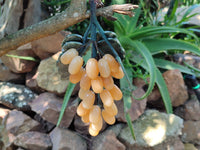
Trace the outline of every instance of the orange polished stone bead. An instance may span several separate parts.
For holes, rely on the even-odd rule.
[[[70,82],[74,84],[78,83],[81,79],[85,71],[82,67],[79,72],[75,74],[70,74],[69,78]]]
[[[124,73],[120,65],[117,72],[111,72],[111,74],[114,78],[118,79],[122,79],[124,77]]]
[[[85,109],[83,106],[82,101],[77,108],[77,113],[79,116],[83,116],[90,112],[90,110],[89,109]]]
[[[100,93],[100,97],[102,101],[105,106],[110,107],[111,106],[113,102],[113,98],[109,91],[106,89],[104,89],[103,92]]]
[[[106,110],[102,110],[102,116],[105,122],[109,124],[110,125],[114,124],[116,120],[115,117],[116,116],[111,116]]]
[[[86,73],[84,74],[83,75],[80,81],[80,88],[84,89],[85,90],[89,90],[91,85],[91,80]]]
[[[119,65],[117,61],[115,59],[111,54],[107,54],[103,56],[103,60],[104,59],[108,62],[111,72],[116,72],[118,69]]]
[[[110,107],[104,106],[104,109],[108,112],[110,116],[114,116],[117,115],[118,111],[117,107],[114,102]]]
[[[89,78],[93,79],[97,78],[98,74],[99,74],[98,63],[96,59],[92,58],[91,58],[87,61],[86,68],[86,74],[87,74]]]
[[[69,64],[75,56],[78,56],[78,51],[76,49],[72,48],[68,50],[60,57],[60,59],[61,63],[65,65]]]
[[[121,91],[118,87],[117,85],[113,85],[115,86],[110,90],[109,91],[111,94],[114,100],[121,100],[123,96],[122,92]]]
[[[101,93],[103,90],[103,82],[102,78],[98,76],[98,77],[92,80],[91,81],[91,86],[94,92],[97,93]]]
[[[107,90],[111,90],[114,86],[114,82],[112,77],[110,76],[106,78],[102,78],[103,82],[104,89],[105,87]]]
[[[93,91],[88,90],[85,95],[82,102],[84,108],[87,109],[91,109],[94,104],[95,99],[95,95]]]
[[[93,123],[97,123],[99,121],[101,114],[101,110],[99,106],[98,105],[94,105],[90,110],[89,117],[90,122]]]
[[[111,71],[108,63],[105,59],[100,59],[98,62],[98,66],[101,77],[102,77],[106,78],[110,76]]]
[[[70,63],[68,68],[68,72],[71,74],[77,74],[80,70],[83,64],[83,58],[80,56],[75,56]]]

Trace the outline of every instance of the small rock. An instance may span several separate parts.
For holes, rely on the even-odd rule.
[[[26,86],[16,84],[12,84],[8,82],[0,82],[0,103],[10,108],[14,108],[22,110],[30,110],[30,107],[28,103],[33,100],[36,96],[36,94],[32,92],[32,91],[25,87]]]
[[[34,61],[26,60],[14,57],[6,56],[8,55],[3,55],[1,58],[2,62],[12,71],[16,73],[25,73],[29,72],[35,67],[37,63]],[[36,56],[32,50],[32,48],[30,44],[30,43],[27,44],[20,47],[16,50],[11,51],[8,53],[7,54],[11,55],[22,56],[26,57],[26,56],[30,57],[34,57]]]
[[[181,73],[178,69],[174,70],[169,70],[164,73],[163,72],[163,76],[167,85],[169,91],[170,97],[172,101],[172,106],[176,107],[180,105],[184,104],[184,103],[188,98],[187,88],[186,87],[184,82],[183,77]]]
[[[193,144],[187,143],[185,144],[184,145],[184,150],[198,150]]]
[[[81,134],[89,134],[88,130],[89,124],[90,123],[86,123],[82,122],[81,118],[79,116],[75,115],[74,122],[74,127],[77,132]]]
[[[174,112],[175,114],[179,116],[185,120],[189,120],[198,121],[200,120],[200,104],[198,100],[194,99],[187,101],[182,107],[178,107]]]
[[[57,62],[56,62],[58,58],[60,53],[58,53],[49,58],[41,61],[40,65],[39,66],[36,75],[37,73],[37,77],[36,80],[38,84],[39,87],[47,91],[52,92],[58,94],[64,94],[66,90],[69,83],[69,75],[68,71],[65,72],[66,76],[66,78],[62,78],[58,69]]]
[[[31,131],[35,131],[39,129],[40,127],[39,123],[23,113],[21,111],[13,110],[14,111],[10,111],[6,124],[6,129],[11,133],[14,135],[17,135],[24,132]]]
[[[92,140],[92,143],[91,150],[112,150],[110,149],[115,150],[125,150],[126,148],[117,138],[115,134],[112,130],[108,130],[110,131],[104,132],[96,137],[95,136]]]
[[[175,143],[179,143],[179,146],[182,147],[184,146],[180,144],[181,142],[178,136],[181,135],[181,129],[183,126],[183,120],[177,116],[170,114],[161,113],[155,110],[147,110],[140,118],[136,120],[133,124],[135,135],[137,140],[136,141],[132,138],[129,127],[128,126],[121,130],[119,137],[120,141],[121,141],[125,144],[127,149],[148,150],[151,148],[153,150],[167,150],[170,144],[171,150],[177,144]]]
[[[44,92],[44,90],[43,90],[39,87],[36,78],[37,80],[37,77],[38,73],[36,69],[33,69],[32,71],[26,74],[26,86],[32,90],[33,91],[37,93],[38,94]]]
[[[176,107],[182,105],[188,99],[188,95],[186,87],[181,73],[178,69],[174,70],[169,70],[164,73],[163,74],[164,79],[166,83],[170,97],[172,102],[172,106]],[[160,103],[157,101],[160,101],[161,95],[159,93],[159,89],[157,88],[155,88],[148,98],[148,103],[157,107],[158,103],[159,103],[159,106],[161,106],[161,101]],[[164,106],[162,101],[162,107]]]
[[[0,59],[0,73],[1,71],[0,76],[0,81],[5,81],[3,82],[8,81],[15,83],[24,83],[24,76],[21,74],[17,74],[12,72],[12,70],[11,72],[9,68],[4,65],[1,61]]]
[[[131,98],[132,100],[131,108],[128,111],[131,117],[131,121],[133,121],[137,119],[138,117],[144,113],[146,106],[147,99],[146,98],[142,100],[138,101],[140,100],[136,100],[133,98]],[[116,117],[118,121],[125,122],[126,122],[126,119],[124,115],[124,107],[122,99],[121,101],[117,101],[115,102],[118,109],[118,113]],[[140,97],[144,95],[145,93],[143,89],[141,88],[137,88],[139,89],[136,89],[133,93],[134,96],[139,98]]]
[[[46,92],[39,95],[30,105],[33,111],[34,111],[38,114],[45,120],[51,123],[56,124],[58,124],[57,123],[60,113],[63,101],[62,101],[63,99],[56,96],[55,94]],[[76,109],[78,105],[78,100],[70,100],[64,113],[63,118],[60,124],[61,128],[62,127],[68,128],[71,123],[76,113]]]
[[[50,137],[53,144],[53,146],[52,150],[66,150],[64,149],[69,150],[67,149],[72,150],[87,150],[87,146],[85,140],[83,139],[78,135],[74,132],[71,131],[67,129],[62,129],[57,127],[50,133]]]
[[[69,32],[62,31],[60,32],[59,32],[50,36],[42,38],[32,42],[32,44],[33,50],[40,59],[44,59],[49,57],[54,54],[60,51],[61,51],[61,46],[62,42],[65,37],[65,36],[69,34]]]
[[[181,138],[183,142],[187,142],[200,145],[200,121],[192,121],[188,120],[190,121],[185,121],[184,123],[184,127],[182,131],[183,133],[181,137]]]
[[[34,150],[51,150],[52,146],[52,143],[50,138],[49,135],[43,133],[35,132],[25,132],[27,133],[23,133],[17,136],[14,142],[14,145],[20,147],[25,148],[23,149]]]

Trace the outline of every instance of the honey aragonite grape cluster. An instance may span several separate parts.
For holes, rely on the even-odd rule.
[[[103,119],[107,123],[111,125],[115,123],[115,117],[118,112],[117,106],[115,105],[114,100],[118,101],[122,99],[122,93],[118,86],[114,84],[113,77],[117,79],[123,78],[124,74],[122,68],[112,55],[106,53],[102,58],[98,60],[94,58],[90,58],[87,62],[84,69],[83,66],[84,62],[82,57],[78,55],[78,51],[72,47],[62,55],[60,59],[61,63],[68,65],[68,71],[70,74],[69,78],[70,82],[75,84],[80,82],[80,89],[78,95],[81,100],[82,100],[77,109],[77,113],[81,118],[84,123],[89,123],[89,131],[90,135],[94,136],[98,135],[99,131],[102,129],[103,123]],[[97,105],[95,101],[98,94],[99,94],[101,100],[103,105],[103,109],[101,111],[101,106]]]

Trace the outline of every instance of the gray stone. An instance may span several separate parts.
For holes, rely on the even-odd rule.
[[[87,146],[86,141],[74,132],[71,131],[67,129],[62,129],[57,127],[50,133],[50,137],[53,144],[53,146],[52,150],[87,150]]]
[[[32,92],[32,91],[25,87],[26,86],[16,84],[12,84],[8,82],[0,82],[0,103],[7,106],[11,108],[14,108],[22,110],[30,110],[30,107],[28,103],[33,100],[36,96],[36,94]]]
[[[183,120],[177,116],[170,114],[161,113],[155,110],[147,110],[142,116],[133,123],[134,130],[136,138],[136,141],[132,139],[131,133],[129,129],[129,127],[125,127],[125,128],[121,130],[119,137],[120,141],[125,144],[127,149],[148,150],[148,149],[157,150],[161,148],[162,150],[166,150],[169,145],[173,148],[178,142],[180,147],[183,147],[183,144],[179,144],[182,143],[178,137],[181,133],[181,129],[183,126]]]
[[[50,138],[49,135],[43,133],[35,132],[25,132],[27,133],[23,133],[17,136],[14,142],[14,146],[15,145],[19,147],[21,147],[25,149],[32,150],[51,150],[52,146],[52,143]]]
[[[66,78],[62,78],[60,73],[58,69],[59,69],[57,65],[57,61],[60,53],[58,53],[49,58],[41,61],[41,62],[38,68],[37,72],[37,76],[36,80],[38,84],[39,87],[47,91],[59,94],[64,94],[66,90],[69,83],[69,74],[67,71],[65,72],[66,76]]]
[[[188,120],[190,121],[185,121],[184,123],[184,127],[182,131],[183,134],[182,134],[181,138],[183,142],[187,142],[200,145],[200,121],[192,121]]]

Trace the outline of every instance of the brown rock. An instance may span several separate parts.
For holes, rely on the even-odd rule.
[[[19,147],[21,147],[25,149],[32,150],[50,150],[52,147],[52,143],[50,138],[47,134],[36,132],[25,132],[27,133],[23,133],[17,136],[14,142],[14,146],[15,145]]]
[[[112,150],[110,149],[115,150],[125,150],[126,148],[116,137],[115,133],[111,130],[106,131],[108,132],[104,132],[96,137],[95,137],[92,139],[91,150]]]
[[[3,63],[12,71],[16,73],[24,73],[29,72],[35,67],[37,63],[34,61],[26,60],[18,58],[12,57],[5,55],[4,54],[1,58]],[[17,50],[11,51],[7,54],[11,55],[22,56],[34,57],[36,56],[32,50],[31,44],[29,43],[27,44],[22,46],[17,49]]]
[[[0,59],[0,73],[1,71],[0,76],[0,81],[8,81],[16,83],[24,83],[24,76],[19,74],[13,73],[13,72],[9,70],[9,68],[4,65],[1,61]]]
[[[58,124],[57,123],[60,113],[63,101],[62,101],[63,99],[58,97],[52,93],[42,93],[34,100],[33,101],[30,105],[33,111],[34,111],[38,114],[45,120],[51,123],[56,124]],[[68,104],[64,114],[63,117],[62,122],[61,120],[60,126],[63,127],[68,128],[71,123],[76,113],[76,109],[78,105],[78,100],[73,100],[71,99]]]
[[[180,105],[184,104],[184,102],[188,99],[188,95],[187,91],[182,75],[180,71],[176,69],[177,70],[169,70],[164,73],[163,72],[163,76],[165,80],[169,93],[172,102],[172,106],[176,107]],[[160,101],[159,103],[161,96],[159,93],[159,89],[157,88],[155,88],[148,98],[148,103],[153,104],[151,105],[158,105],[158,102],[161,107],[165,106]],[[154,106],[156,107],[158,106]]]
[[[47,91],[59,94],[64,94],[69,83],[69,74],[67,71],[65,72],[66,76],[65,78],[62,78],[60,73],[58,69],[59,69],[56,62],[58,58],[60,53],[58,53],[49,58],[41,61],[41,62],[38,68],[37,72],[37,76],[36,80],[37,82],[39,87]]]
[[[37,78],[38,73],[36,69],[33,69],[32,71],[26,74],[26,86],[28,87],[33,91],[39,94],[40,93],[44,92],[44,90],[43,90],[38,86],[36,78]]]
[[[178,107],[174,112],[176,114],[181,117],[185,120],[189,120],[198,121],[200,120],[200,104],[198,100],[194,99],[187,101],[182,107]]]
[[[181,73],[177,68],[176,70],[172,70],[166,71],[167,72],[163,73],[163,76],[167,85],[172,102],[172,105],[176,107],[182,104],[184,104],[184,103],[188,98],[187,88],[186,87]]]
[[[88,124],[83,122],[82,121],[80,117],[76,115],[74,119],[74,127],[77,132],[81,134],[89,134],[88,130],[89,124],[88,122]]]
[[[50,137],[53,144],[53,146],[52,150],[68,150],[66,149],[73,150],[87,150],[87,146],[85,140],[83,139],[74,132],[71,131],[67,129],[62,129],[57,127],[50,133]]]
[[[200,121],[185,121],[184,123],[184,127],[182,131],[183,133],[181,137],[183,142],[187,142],[200,145]]]
[[[59,32],[50,36],[42,38],[38,40],[32,42],[32,44],[33,50],[40,59],[44,59],[49,57],[54,54],[60,51],[61,51],[61,46],[62,42],[65,37],[65,36],[69,34],[69,32],[68,32],[63,31]]]
[[[14,135],[17,135],[24,132],[30,131],[34,131],[39,129],[40,127],[39,123],[32,119],[28,116],[22,113],[21,111],[13,110],[14,111],[10,111],[9,116],[6,123],[6,129],[11,133]]]
[[[136,99],[132,98],[131,97],[132,101],[131,107],[128,111],[131,117],[131,121],[132,121],[136,120],[139,116],[143,114],[145,109],[146,109],[146,104],[147,100],[146,98],[142,100],[138,101],[140,100],[134,100]],[[118,108],[118,113],[116,117],[118,121],[126,122],[126,119],[124,115],[124,107],[122,99],[121,101],[116,101],[116,104]],[[143,89],[139,88],[137,89],[133,92],[133,94],[134,96],[139,98],[140,97],[144,95],[145,93]]]

